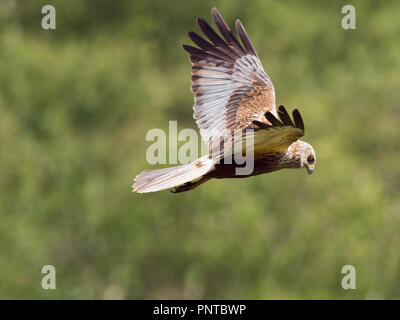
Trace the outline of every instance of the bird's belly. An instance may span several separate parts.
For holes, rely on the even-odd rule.
[[[246,162],[242,164],[238,164],[233,161],[230,163],[226,163],[222,162],[215,165],[215,169],[213,172],[213,177],[218,178],[244,178],[261,174],[266,173],[272,172],[284,168],[279,164],[282,157],[282,154],[267,154],[259,159],[253,160],[253,164]],[[246,167],[253,170],[238,170]],[[247,159],[247,161],[251,161],[251,159]]]

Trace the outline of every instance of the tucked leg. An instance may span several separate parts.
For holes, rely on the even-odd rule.
[[[182,185],[178,186],[171,190],[172,193],[178,193],[188,191],[193,189],[197,187],[203,183],[207,181],[212,178],[209,176],[203,176],[202,178],[194,182],[188,182]]]

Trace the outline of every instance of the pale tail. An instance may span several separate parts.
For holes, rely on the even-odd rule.
[[[214,167],[214,161],[207,156],[205,156],[189,164],[174,167],[144,171],[134,178],[133,192],[143,193],[159,191],[175,187],[198,178],[204,175]]]

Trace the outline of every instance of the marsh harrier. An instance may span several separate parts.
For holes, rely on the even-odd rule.
[[[206,21],[198,18],[198,24],[207,39],[194,32],[188,32],[189,37],[197,46],[182,45],[190,55],[190,61],[192,65],[191,90],[194,94],[194,116],[202,137],[209,147],[209,154],[189,164],[174,167],[144,171],[136,177],[133,191],[140,193],[151,192],[174,188],[173,192],[180,192],[190,190],[213,178],[237,178],[253,176],[286,168],[306,168],[309,174],[313,172],[316,159],[315,153],[311,145],[298,139],[304,135],[304,125],[299,111],[295,108],[291,118],[283,105],[276,109],[274,87],[269,77],[264,71],[258,56],[241,22],[237,20],[235,25],[241,44],[237,39],[218,11],[214,7],[211,14],[220,33],[219,36]],[[233,132],[241,132],[240,144],[242,148],[246,140],[251,142],[253,170],[246,174],[239,174],[237,169],[243,166],[236,161],[226,161],[228,150],[233,150],[237,144],[233,138]],[[240,152],[243,156],[243,147]]]

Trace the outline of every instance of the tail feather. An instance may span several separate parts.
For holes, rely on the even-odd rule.
[[[205,156],[189,164],[168,168],[149,170],[144,171],[136,176],[134,185],[133,186],[133,191],[139,193],[143,193],[159,191],[175,187],[198,178],[209,172],[214,166],[214,161]]]

